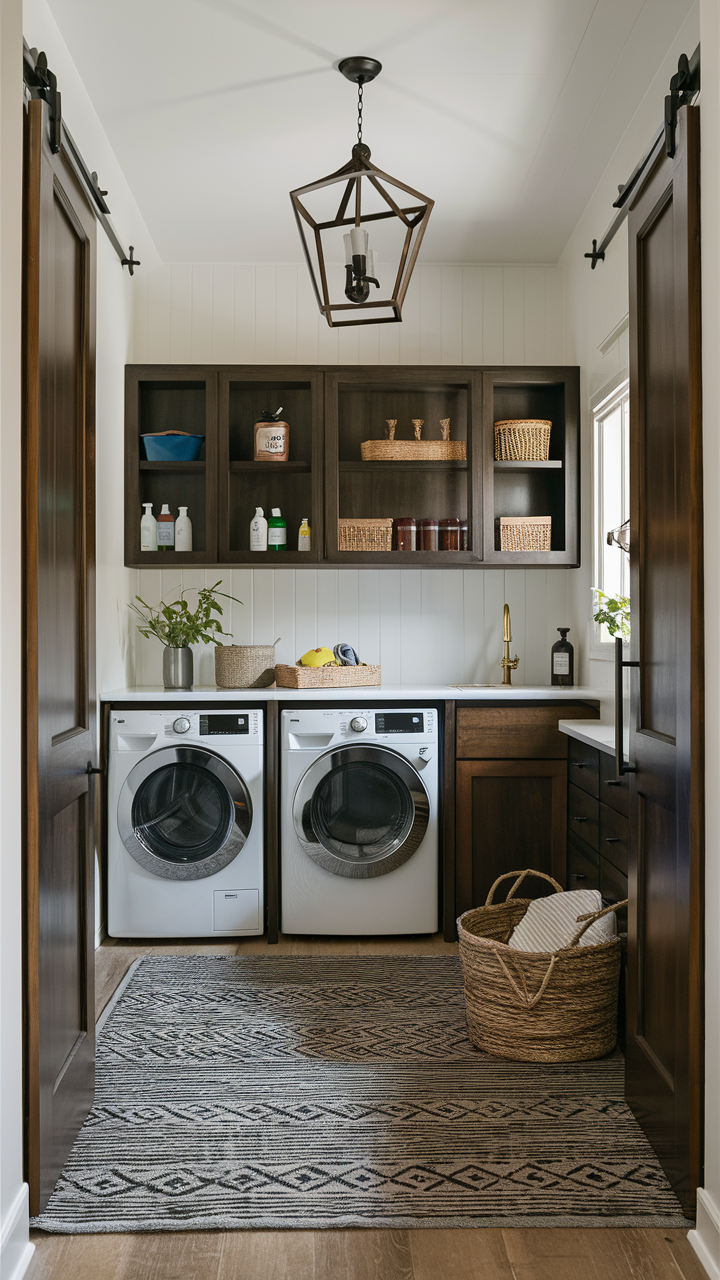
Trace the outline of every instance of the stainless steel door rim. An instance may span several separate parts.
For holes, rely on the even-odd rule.
[[[118,829],[125,848],[138,864],[155,875],[166,879],[187,881],[209,877],[223,869],[240,853],[248,837],[252,823],[252,803],[245,782],[226,760],[207,748],[189,745],[164,747],[147,755],[134,766],[123,785],[118,802]],[[183,831],[190,842],[183,843]]]
[[[299,781],[294,795],[292,808],[294,829],[301,847],[314,862],[333,874],[358,879],[371,878],[387,874],[407,861],[421,844],[428,826],[430,807],[429,797],[420,775],[400,753],[390,748],[367,744],[331,750],[313,762]],[[353,803],[362,810],[359,823],[352,813]],[[328,807],[334,804],[336,808],[328,822]]]

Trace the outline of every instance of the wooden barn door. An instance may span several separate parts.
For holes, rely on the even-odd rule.
[[[87,766],[96,756],[94,668],[94,473],[95,219],[62,153],[53,156],[47,142],[47,107],[35,99],[27,104],[25,161],[24,466],[25,687],[26,941],[26,1102],[27,1170],[33,1214],[43,1208],[94,1097],[94,827]]]
[[[661,146],[629,214],[630,272],[631,515],[632,658],[640,665],[628,675],[632,692],[630,728],[631,802],[627,1097],[685,1208],[691,1208],[702,1169],[702,1023],[703,677],[702,500],[699,177],[699,110],[685,106],[679,113],[675,155],[670,159]]]

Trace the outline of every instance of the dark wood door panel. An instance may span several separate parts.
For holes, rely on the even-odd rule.
[[[52,155],[47,142],[47,107],[40,101],[29,102],[26,121],[24,512],[25,753],[26,871],[26,1160],[32,1213],[38,1213],[45,1204],[92,1101],[94,1086],[93,951],[94,933],[94,825],[87,767],[96,757],[94,665],[94,465],[95,218],[63,153]]]
[[[530,867],[551,875],[564,885],[566,838],[565,814],[566,794],[566,761],[458,761],[456,777],[456,903],[458,913],[483,903],[495,879],[506,872]],[[531,896],[553,891],[544,881],[534,881],[530,889]]]

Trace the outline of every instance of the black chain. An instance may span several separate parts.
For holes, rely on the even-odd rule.
[[[362,144],[362,126],[363,104],[363,85],[361,80],[358,83],[358,144]]]

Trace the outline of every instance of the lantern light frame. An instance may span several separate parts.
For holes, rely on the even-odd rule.
[[[364,324],[393,323],[402,321],[402,308],[434,202],[414,188],[380,169],[370,161],[370,149],[362,140],[362,85],[376,77],[382,65],[374,59],[362,57],[344,58],[338,65],[338,71],[359,85],[359,117],[358,142],[352,147],[352,159],[336,172],[291,191],[290,196],[306,260],[318,306],[331,328]],[[347,301],[347,290],[342,301],[331,302],[322,236],[325,231],[350,230],[390,218],[398,219],[404,227],[404,237],[391,297],[377,300],[370,296],[363,301]],[[345,184],[334,219],[317,222],[302,199],[309,194],[339,184]],[[362,185],[367,181],[388,207],[378,212],[362,213]],[[376,283],[365,274],[365,260],[356,258],[346,266],[348,289],[354,273],[356,282]],[[368,311],[377,312],[382,307],[392,314],[367,316]],[[411,196],[417,203],[404,206],[402,196]],[[317,255],[317,273],[311,255],[311,243]],[[401,193],[396,200],[387,189],[388,185]],[[355,213],[348,215],[352,200]],[[358,288],[358,295],[369,291]]]

